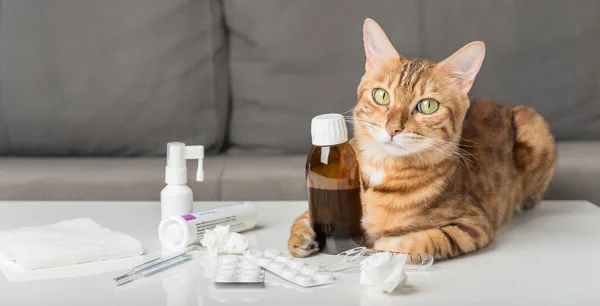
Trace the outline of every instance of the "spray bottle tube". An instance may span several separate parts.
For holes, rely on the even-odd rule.
[[[206,230],[211,230],[218,225],[230,225],[230,232],[239,232],[253,228],[257,222],[257,214],[256,209],[252,204],[245,202],[240,202],[233,205],[201,212],[188,214],[181,216],[172,216],[160,222],[158,230],[159,238],[162,246],[166,249],[172,251],[176,251],[181,250],[193,244],[198,244],[203,237]]]

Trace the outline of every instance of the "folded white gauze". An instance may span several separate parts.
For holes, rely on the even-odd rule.
[[[406,275],[403,269],[407,259],[407,254],[393,255],[389,252],[382,252],[373,254],[365,259],[361,263],[361,267],[360,284],[369,286],[369,290],[380,292],[386,292],[390,293],[396,289],[400,284],[406,282]]]
[[[107,260],[139,255],[144,253],[140,242],[130,236],[105,228],[88,218],[83,218],[65,221],[45,226],[29,227],[0,232],[0,258],[10,263],[14,263],[23,270],[31,270],[52,267]]]
[[[233,232],[229,232],[230,225],[223,226],[218,224],[213,230],[205,230],[204,236],[200,242],[206,249],[208,253],[211,257],[215,257],[223,253],[241,253],[248,248],[248,243],[246,237],[241,234]]]

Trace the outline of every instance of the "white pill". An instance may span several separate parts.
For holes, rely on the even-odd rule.
[[[242,277],[247,277],[258,278],[258,277],[260,273],[259,271],[244,271],[242,275]]]
[[[285,268],[282,273],[283,277],[287,278],[292,279],[297,275],[300,273],[299,270],[291,268]]]
[[[290,268],[299,269],[305,265],[306,263],[305,261],[296,259],[294,259],[287,263]]]
[[[253,275],[247,276],[245,275],[240,278],[241,283],[242,282],[254,282],[258,281],[258,275]]]
[[[232,280],[232,276],[230,275],[219,275],[216,279],[217,282],[227,282]]]
[[[236,273],[232,271],[220,272],[222,271],[218,272],[217,276],[220,277],[226,277],[233,278],[236,274]]]
[[[247,269],[260,269],[260,266],[256,264],[252,263],[248,263],[244,265],[244,268]]]
[[[300,269],[301,273],[309,275],[313,275],[319,272],[319,268],[317,266],[313,266],[307,265],[303,267],[302,266],[301,271]]]
[[[319,272],[315,274],[314,277],[317,281],[323,282],[327,281],[331,281],[334,279],[333,274],[332,274],[328,272]]]
[[[231,264],[232,263],[237,264],[239,260],[240,259],[236,256],[223,256],[219,258],[219,261],[224,264],[227,263]]]
[[[280,252],[274,249],[268,249],[264,251],[264,256],[273,258],[280,254]]]
[[[257,259],[257,258],[262,256],[262,252],[258,250],[254,249],[250,249],[243,252],[244,257],[249,258],[247,259],[253,260]]]
[[[223,262],[225,263],[220,263],[219,266],[221,269],[233,268],[237,267],[238,264],[237,263],[229,262]]]
[[[236,267],[222,267],[217,271],[220,273],[234,273],[236,269]]]
[[[278,273],[282,271],[286,266],[286,264],[282,262],[276,261],[272,262],[271,262],[269,266],[269,269],[276,273]]]
[[[261,257],[257,258],[257,263],[262,266],[267,266],[272,260],[273,262],[273,258],[262,256],[264,257]]]
[[[285,263],[287,263],[293,259],[291,258],[293,257],[284,255],[280,255],[276,257],[275,260]]]
[[[258,272],[260,271],[260,267],[258,265],[255,265],[251,266],[245,266],[243,269],[244,272]]]
[[[309,285],[313,283],[313,278],[309,275],[299,274],[301,275],[296,276],[295,281],[298,284],[304,286]]]

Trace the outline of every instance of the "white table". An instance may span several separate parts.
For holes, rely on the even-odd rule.
[[[0,305],[238,305],[242,304],[269,305],[330,305],[334,302],[340,302],[344,305],[426,305],[439,304],[508,305],[559,304],[600,305],[600,209],[586,201],[555,201],[543,203],[533,211],[518,215],[501,229],[493,245],[474,255],[435,264],[428,272],[408,272],[408,285],[392,296],[372,296],[358,283],[358,269],[342,276],[343,284],[306,290],[297,289],[271,275],[267,275],[266,289],[216,289],[207,276],[211,274],[210,265],[207,269],[204,262],[194,261],[138,282],[120,287],[114,286],[112,279],[137,262],[158,255],[160,249],[156,234],[160,212],[159,203],[151,202],[0,202],[0,230],[26,226],[42,225],[77,217],[91,217],[102,225],[132,235],[142,242],[148,254],[144,257],[96,266],[83,266],[50,270],[36,274],[0,276]],[[261,249],[274,248],[285,251],[291,221],[307,208],[306,202],[254,202],[259,210],[259,222],[257,228],[245,234],[254,246]],[[196,212],[228,203],[195,203]],[[314,263],[332,259],[324,254],[308,259]]]

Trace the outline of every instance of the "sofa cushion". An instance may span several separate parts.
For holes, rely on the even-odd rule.
[[[230,38],[230,64],[232,99],[232,117],[230,135],[231,144],[247,152],[298,153],[304,154],[310,147],[310,121],[313,116],[328,112],[344,112],[354,107],[356,100],[356,88],[364,70],[364,55],[361,29],[365,18],[370,17],[380,20],[383,27],[389,30],[390,38],[408,56],[420,54],[418,15],[418,1],[390,1],[373,3],[369,1],[329,1],[307,0],[300,1],[272,0],[261,1],[259,5],[252,1],[238,1],[224,0],[224,7]]]
[[[295,155],[291,156],[248,156],[244,157],[230,156],[225,159],[220,192],[221,200],[228,201],[240,201],[244,200],[257,201],[306,200],[307,196],[305,174],[306,156],[302,155]]]
[[[6,124],[4,118],[2,114],[2,107],[1,94],[0,95],[0,155],[4,155],[7,154],[9,145],[9,141],[8,136],[6,129]],[[0,87],[0,92],[1,92],[1,88]]]
[[[164,171],[166,163],[164,158],[145,157],[141,158],[16,158],[6,157],[0,159],[0,200],[39,201],[59,200],[88,201],[159,201],[161,191],[165,184],[165,175]],[[188,185],[193,191],[196,200],[219,200],[220,178],[223,171],[223,157],[209,157],[204,160],[205,181],[201,183],[195,182],[195,171],[197,163],[193,161],[188,161]]]
[[[1,86],[0,101],[10,141],[8,152],[13,155],[58,156],[124,156],[165,154],[167,141],[175,141],[205,145],[209,152],[216,152],[224,141],[228,99],[226,50],[220,0],[101,0],[49,0],[37,1],[3,0],[0,15],[0,46]],[[3,139],[0,131],[0,147]]]

